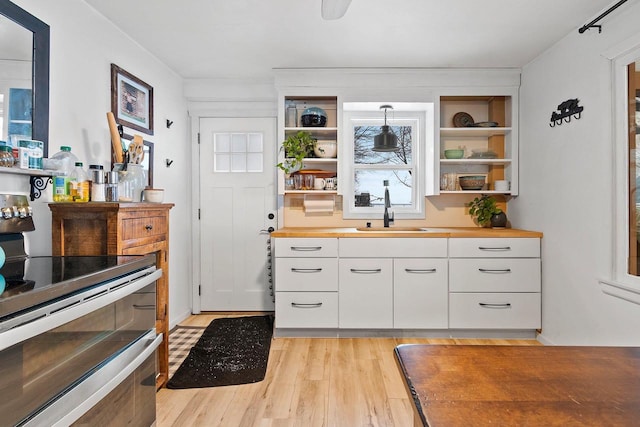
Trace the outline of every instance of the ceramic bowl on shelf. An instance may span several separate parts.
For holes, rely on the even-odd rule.
[[[462,149],[446,149],[448,150],[444,150],[444,155],[446,159],[459,159],[463,158],[464,154],[464,150]]]
[[[316,107],[309,107],[304,110],[301,116],[301,125],[304,127],[325,127],[327,123],[327,116],[326,112],[322,108]]]
[[[327,141],[317,140],[314,145],[314,153],[317,157],[322,158],[336,158],[337,154],[337,145],[336,141]]]
[[[474,176],[476,175],[470,175],[466,176],[459,176],[458,180],[461,190],[480,190],[485,186],[486,177],[482,175]]]

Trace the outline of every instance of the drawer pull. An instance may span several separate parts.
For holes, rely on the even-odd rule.
[[[437,270],[435,268],[429,269],[415,269],[405,268],[405,272],[410,273],[435,273]]]
[[[375,269],[355,269],[351,268],[350,271],[354,273],[365,274],[372,274],[379,273],[383,270],[381,268]]]
[[[509,303],[479,303],[480,306],[484,308],[495,309],[504,309],[511,308],[511,304]]]
[[[511,269],[510,268],[502,269],[490,269],[478,268],[478,271],[485,273],[510,273],[511,271]]]
[[[483,247],[482,246],[478,247],[479,250],[492,251],[510,251],[511,249],[511,247],[510,246],[500,247]]]
[[[319,251],[323,248],[321,246],[313,247],[300,247],[292,246],[289,248],[293,251]]]
[[[145,229],[148,231],[153,229],[153,226],[151,225],[147,225],[146,224]]]
[[[314,273],[321,272],[322,270],[322,268],[291,268],[292,273],[293,272],[302,273]]]
[[[312,308],[321,307],[323,303],[322,302],[314,303],[300,303],[292,302],[291,305],[292,307],[307,308]]]

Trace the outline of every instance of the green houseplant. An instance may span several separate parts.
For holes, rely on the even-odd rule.
[[[310,133],[303,131],[299,131],[295,135],[291,135],[283,142],[279,150],[285,153],[285,160],[277,164],[277,167],[283,170],[287,174],[294,172],[302,168],[304,158],[309,156],[313,150],[314,144],[316,140],[312,137]]]
[[[480,226],[485,227],[490,225],[493,227],[505,227],[507,221],[506,214],[498,207],[495,199],[488,195],[484,194],[479,197],[476,197],[466,205],[469,209],[468,212]]]

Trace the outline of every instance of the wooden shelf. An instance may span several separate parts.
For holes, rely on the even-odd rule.
[[[450,128],[441,128],[440,131],[442,137],[485,137],[499,135],[504,135],[511,132],[512,128],[508,127],[476,127],[454,128]]]
[[[495,159],[483,158],[471,159],[467,158],[465,159],[440,159],[440,163],[444,165],[499,165],[510,164],[512,161],[512,159]]]

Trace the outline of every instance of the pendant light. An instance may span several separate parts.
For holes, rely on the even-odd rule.
[[[398,150],[397,140],[397,136],[392,132],[387,124],[387,109],[393,109],[392,105],[383,105],[379,108],[384,110],[384,124],[382,127],[382,132],[374,137],[374,144],[373,151],[380,152],[385,152],[394,151]]]

